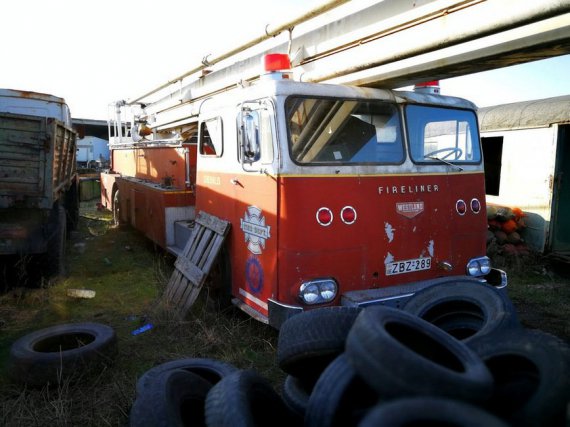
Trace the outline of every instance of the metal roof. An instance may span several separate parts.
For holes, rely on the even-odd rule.
[[[570,95],[561,96],[537,100],[505,104],[482,108],[478,110],[480,130],[483,132],[512,129],[521,129],[528,128],[547,127],[555,123],[570,123]]]

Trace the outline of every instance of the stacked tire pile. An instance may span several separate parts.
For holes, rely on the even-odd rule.
[[[130,414],[130,426],[200,425],[209,427],[238,426],[400,426],[422,425],[479,426],[564,426],[570,393],[568,348],[555,337],[540,332],[524,330],[519,324],[512,304],[503,293],[488,285],[466,280],[431,287],[415,294],[401,310],[378,305],[368,308],[334,307],[313,310],[294,316],[282,325],[279,336],[277,362],[287,375],[281,395],[262,377],[253,371],[241,370],[222,362],[209,359],[183,359],[157,366],[146,372],[137,382],[137,397]]]
[[[432,286],[415,294],[401,310],[380,306],[362,309],[341,307],[306,312],[287,320],[279,333],[278,364],[289,374],[285,382],[283,398],[308,426],[406,426],[415,425],[488,426],[565,426],[567,405],[570,399],[569,349],[557,338],[541,332],[525,330],[519,325],[512,304],[503,293],[490,286],[469,281]]]
[[[530,252],[528,247],[521,235],[521,233],[526,226],[524,213],[521,209],[516,207],[512,208],[489,205],[487,209],[488,233],[487,238],[488,252],[492,255],[499,253],[507,257],[528,256]]]

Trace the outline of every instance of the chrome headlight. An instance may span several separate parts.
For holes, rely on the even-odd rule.
[[[299,290],[299,297],[303,303],[310,305],[326,303],[335,299],[338,291],[338,285],[334,279],[318,279],[302,283]]]
[[[470,260],[467,264],[466,270],[469,276],[483,276],[489,274],[491,270],[491,263],[490,259],[486,256],[482,257],[476,258]]]

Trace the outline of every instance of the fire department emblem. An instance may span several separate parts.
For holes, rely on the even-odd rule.
[[[266,240],[270,238],[270,226],[265,225],[265,218],[262,214],[262,211],[258,208],[254,206],[250,206],[245,213],[243,219],[240,219],[240,227],[244,233],[245,242],[248,244],[248,250],[254,254],[259,255],[265,247]]]
[[[424,204],[423,200],[418,202],[396,203],[396,209],[397,213],[410,219],[414,217],[423,212],[424,208]]]

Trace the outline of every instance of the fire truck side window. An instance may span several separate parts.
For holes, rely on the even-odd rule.
[[[291,153],[291,157],[295,162],[303,164],[398,164],[404,162],[404,155],[401,126],[398,111],[394,105],[387,103],[337,99],[324,99],[296,98],[290,97],[286,103]]]
[[[223,152],[223,134],[222,121],[220,117],[215,118],[200,123],[199,147],[199,151],[201,155],[220,157]]]
[[[406,110],[408,129],[408,136],[412,160],[417,163],[439,163],[443,162],[460,163],[479,163],[481,159],[481,153],[475,113],[471,111],[412,105],[407,105]]]

